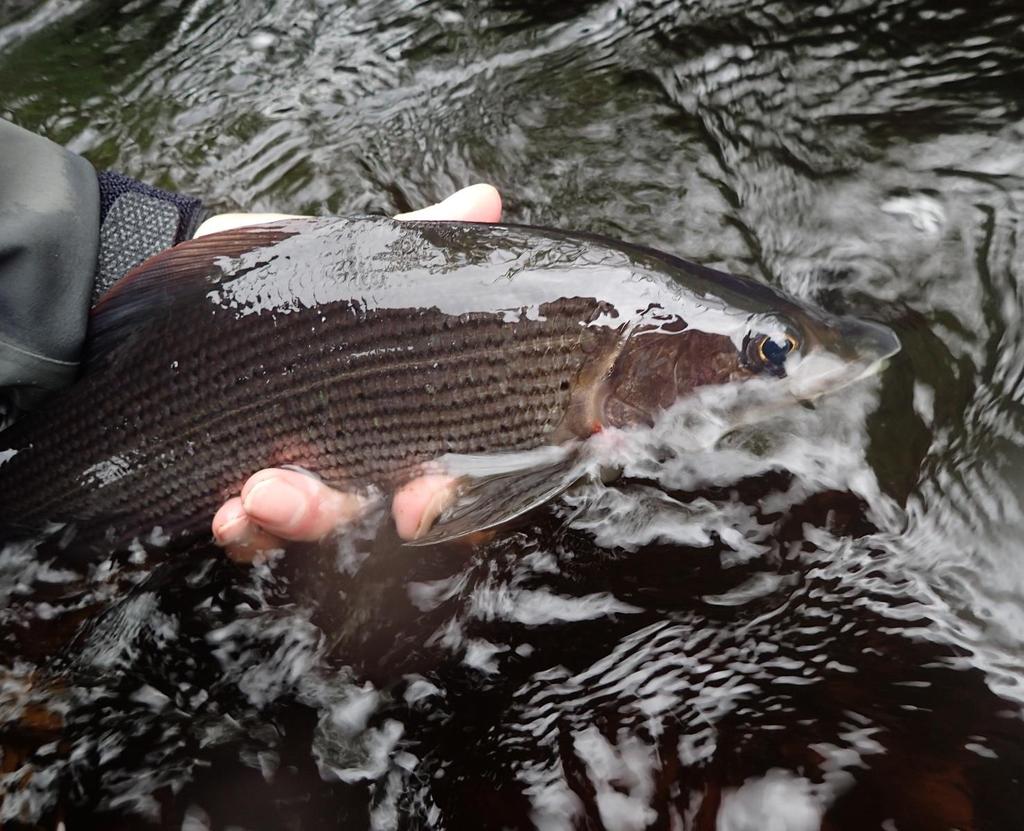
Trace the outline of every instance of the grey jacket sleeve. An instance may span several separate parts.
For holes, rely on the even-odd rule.
[[[59,388],[74,379],[85,334],[99,246],[100,198],[96,172],[87,161],[40,137],[0,119],[0,392],[6,388],[7,397],[22,406],[41,392]]]
[[[197,198],[156,188],[112,171],[96,172],[86,160],[42,138],[0,119],[0,428],[18,412],[32,408],[47,394],[72,382],[77,375],[79,355],[86,335],[90,305],[115,282],[151,255],[191,237],[203,215],[202,202]]]

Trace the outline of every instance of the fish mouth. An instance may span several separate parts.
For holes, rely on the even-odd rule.
[[[829,342],[801,357],[789,372],[789,390],[797,399],[810,400],[879,373],[886,365],[889,359],[900,351],[901,344],[895,332],[884,324],[853,318],[838,318],[829,329]]]

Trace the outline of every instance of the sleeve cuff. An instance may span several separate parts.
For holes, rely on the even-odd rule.
[[[100,196],[100,239],[98,263],[92,298],[94,303],[111,285],[149,257],[191,237],[202,219],[202,201],[196,198],[170,192],[144,184],[111,170],[97,173]]]

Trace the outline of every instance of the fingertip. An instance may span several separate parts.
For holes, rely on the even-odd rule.
[[[289,538],[302,531],[303,527],[315,512],[317,503],[316,494],[304,483],[296,480],[302,474],[292,474],[287,471],[278,471],[274,474],[260,479],[243,490],[242,506],[246,514],[255,522],[267,531]]]
[[[267,468],[257,472],[248,478],[241,491],[241,499],[244,501],[253,488],[260,483],[280,477],[291,472],[276,468]]]
[[[427,475],[411,481],[396,492],[392,504],[392,513],[398,535],[404,540],[412,540],[417,539],[425,534],[444,510],[450,505],[455,495],[455,478],[444,475]]]
[[[462,213],[462,220],[489,223],[496,223],[501,220],[502,212],[502,201],[500,193],[493,185],[486,183],[480,183],[469,186],[448,199],[458,198],[458,206]]]
[[[222,546],[235,542],[243,538],[248,529],[249,520],[242,506],[242,500],[238,497],[233,497],[223,504],[213,517],[211,528],[215,541]]]
[[[352,521],[360,515],[365,505],[365,500],[357,494],[340,492],[331,488],[314,477],[296,471],[280,469],[269,469],[255,474],[246,484],[242,493],[242,506],[246,514],[262,528],[286,540],[299,541],[312,541],[320,539],[340,526]]]
[[[258,528],[244,510],[241,498],[235,497],[226,501],[216,513],[211,524],[213,535],[216,543],[223,548],[230,559],[239,563],[251,563],[259,559],[269,551],[283,546],[280,540]]]
[[[211,216],[200,224],[193,235],[194,239],[221,232],[261,224],[280,221],[286,219],[301,218],[297,215],[276,213],[228,213]]]
[[[502,213],[502,200],[499,192],[492,184],[478,183],[461,189],[448,197],[441,202],[419,210],[396,215],[394,219],[403,220],[457,221],[493,223],[500,221]]]

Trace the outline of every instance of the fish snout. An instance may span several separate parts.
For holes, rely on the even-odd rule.
[[[815,346],[795,362],[789,378],[790,392],[800,400],[809,400],[844,387],[861,379],[874,375],[883,369],[888,359],[900,351],[901,345],[896,333],[884,324],[851,317],[842,317],[832,321]]]
[[[839,318],[837,325],[838,341],[842,348],[842,357],[862,365],[866,374],[881,368],[882,363],[899,352],[902,344],[895,332],[886,325],[867,320],[849,317]]]

